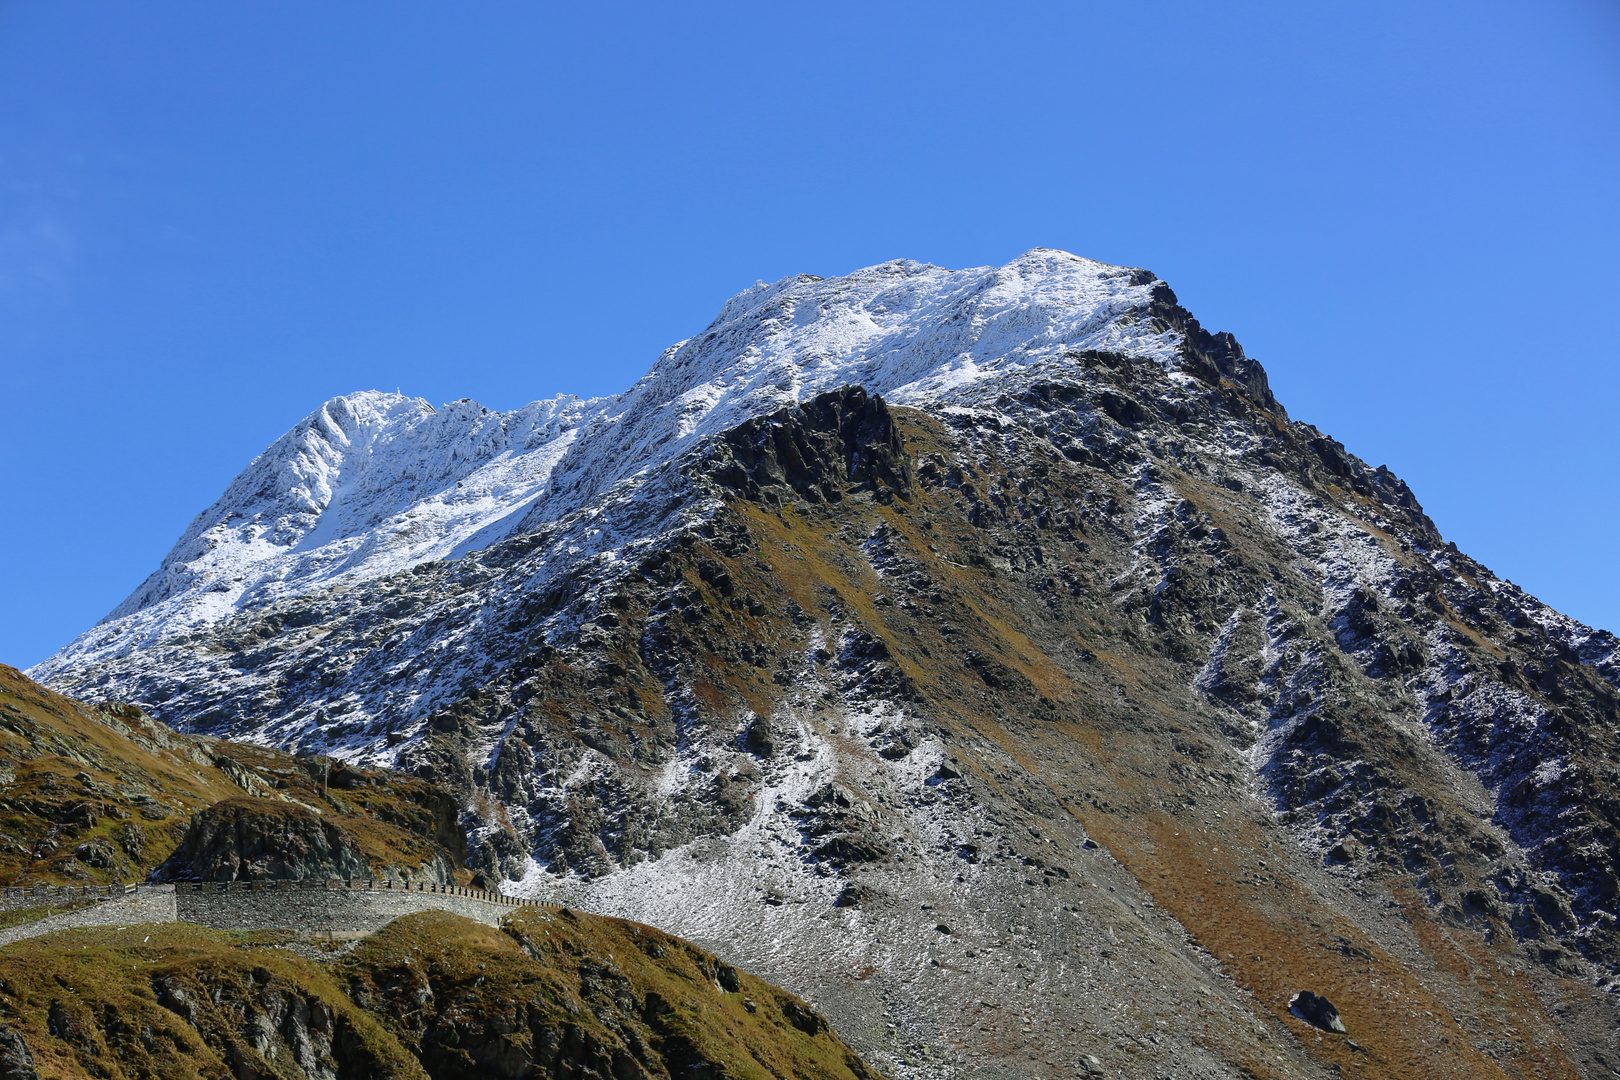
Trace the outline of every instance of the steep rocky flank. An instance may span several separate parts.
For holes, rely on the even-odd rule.
[[[143,880],[157,869],[161,878],[239,879],[374,875],[444,882],[464,878],[465,842],[457,799],[443,787],[387,770],[359,768],[319,756],[299,758],[263,747],[177,733],[130,704],[84,705],[42,688],[12,668],[0,665],[0,885],[101,884]]]
[[[866,1059],[901,1077],[1164,1076],[1596,1077],[1614,1073],[1620,852],[1620,643],[1542,605],[1446,544],[1403,481],[1286,414],[1233,337],[1206,333],[1152,274],[1035,251],[1004,268],[962,272],[895,262],[837,280],[793,279],[746,292],[623,396],[496,415],[362,395],[330,403],[253,466],[125,606],[38,672],[75,693],[143,700],[168,721],[405,768],[465,793],[474,864],[520,893],[635,918],[693,939],[810,999]],[[1305,991],[1331,1002],[1347,1036],[1300,1015]]]
[[[281,1077],[298,1080],[555,1076],[559,1078],[802,1077],[806,1080],[865,1080],[875,1075],[829,1031],[826,1021],[797,998],[727,966],[710,954],[647,927],[577,914],[525,913],[503,932],[440,912],[401,918],[343,958],[319,964],[288,950],[278,933],[228,934],[180,925],[69,931],[0,950],[0,1075],[8,1079]]]

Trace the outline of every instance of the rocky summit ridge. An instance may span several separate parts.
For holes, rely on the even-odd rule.
[[[835,279],[793,278],[745,291],[620,396],[538,402],[507,414],[366,392],[332,400],[269,448],[194,522],[155,574],[98,626],[29,674],[80,699],[136,701],[171,725],[411,771],[461,792],[473,865],[513,892],[640,920],[697,940],[814,1002],[865,1059],[898,1076],[1332,1076],[1605,1076],[1618,1069],[1613,989],[1619,970],[1620,642],[1549,609],[1446,543],[1403,481],[1287,414],[1232,336],[1207,333],[1153,274],[1037,249],[1002,267],[956,271],[897,261]]]
[[[1034,251],[1004,268],[954,271],[898,260],[831,281],[804,276],[755,287],[732,299],[705,333],[669,348],[646,376],[621,395],[585,401],[562,395],[501,415],[465,399],[436,409],[423,400],[372,391],[336,397],[319,408],[260,455],[186,531],[159,569],[93,630],[33,671],[40,676],[109,659],[251,608],[343,581],[363,580],[487,547],[506,537],[564,520],[613,489],[643,486],[700,439],[828,389],[857,384],[897,402],[941,402],[968,397],[969,388],[1001,376],[1026,377],[1076,347],[1115,347],[1175,365],[1174,331],[1139,323],[1138,316],[1152,304],[1153,276],[1054,252]]]

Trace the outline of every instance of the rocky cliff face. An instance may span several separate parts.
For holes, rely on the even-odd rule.
[[[371,865],[352,837],[341,826],[306,807],[271,800],[239,797],[219,802],[195,815],[179,848],[159,874],[160,881],[183,877],[207,881],[326,879],[372,877]]]
[[[342,477],[295,515],[275,501],[311,473],[298,455],[260,459],[248,473],[269,480],[204,514],[152,586],[38,673],[78,693],[139,699],[171,721],[403,767],[462,791],[473,864],[516,891],[633,917],[701,940],[815,1001],[856,1049],[902,1077],[1066,1075],[1095,1066],[1127,1075],[1324,1076],[1358,1067],[1383,1076],[1601,1076],[1620,1061],[1606,1040],[1615,1020],[1620,642],[1548,609],[1445,543],[1404,482],[1285,413],[1232,336],[1206,333],[1152,274],[1036,251],[1002,269],[953,272],[897,262],[836,280],[794,279],[745,293],[623,396],[567,406],[567,432],[533,436],[533,408],[497,420],[463,407],[467,458],[429,498]],[[420,410],[343,438],[377,448],[446,422]],[[1306,990],[1332,1001],[1349,1036],[1323,1032],[1289,1008]],[[440,530],[437,506],[472,488],[486,509]],[[323,410],[396,409],[376,395]]]

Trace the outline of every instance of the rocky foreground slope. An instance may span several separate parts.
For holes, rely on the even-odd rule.
[[[347,953],[311,961],[278,932],[228,933],[181,925],[76,930],[0,949],[0,1075],[10,1080],[261,1077],[379,1080],[546,1077],[639,1080],[703,1077],[875,1080],[876,1075],[831,1033],[826,1021],[804,1002],[650,927],[574,913],[523,910],[496,929],[448,914],[431,912],[403,917]]]
[[[1095,1066],[1119,1076],[1605,1076],[1620,1069],[1615,1030],[1620,642],[1549,609],[1445,543],[1406,485],[1285,412],[1232,336],[1207,334],[1154,275],[1037,250],[1002,268],[959,271],[895,262],[834,280],[796,278],[745,292],[622,396],[551,401],[506,414],[366,393],[329,402],[260,457],[188,531],[157,573],[108,619],[32,674],[89,699],[135,699],[169,723],[409,770],[462,792],[473,864],[517,892],[638,919],[696,939],[812,1000],[867,1059],[902,1076],[1060,1076]],[[1289,1008],[1303,990],[1333,1001],[1349,1037],[1321,1030]]]

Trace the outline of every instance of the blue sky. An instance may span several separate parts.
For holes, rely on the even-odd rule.
[[[0,477],[0,662],[29,666],[92,625],[150,572],[185,526],[259,450],[330,395],[395,386],[437,402],[468,396],[502,409],[563,391],[591,395],[622,390],[670,343],[698,331],[736,290],[797,272],[831,275],[900,256],[951,266],[999,264],[1036,245],[1155,270],[1209,328],[1231,330],[1264,365],[1288,410],[1407,479],[1448,539],[1574,617],[1620,631],[1614,414],[1620,389],[1620,10],[1597,0],[1449,3],[594,5],[0,0]]]

